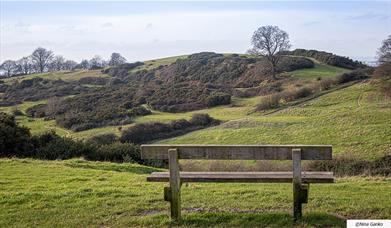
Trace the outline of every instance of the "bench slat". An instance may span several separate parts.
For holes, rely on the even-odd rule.
[[[178,153],[179,159],[199,159],[222,160],[292,160],[292,149],[297,148],[301,148],[301,160],[332,160],[332,146],[328,145],[184,145],[150,144],[150,145],[141,145],[141,155],[142,159],[168,159],[167,150],[173,148],[178,149]]]
[[[292,183],[292,179],[293,175],[292,172],[180,172],[180,178],[181,182],[249,182],[247,183],[255,182],[278,183]],[[302,183],[333,183],[334,181],[333,172],[302,172]],[[147,177],[147,181],[152,182],[169,182],[169,172],[154,172],[149,176]]]

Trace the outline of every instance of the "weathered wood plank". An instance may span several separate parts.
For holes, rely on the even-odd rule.
[[[142,145],[141,148],[142,149],[141,156],[144,159],[168,159],[167,150],[175,148],[178,150],[178,155],[179,159],[200,159],[223,160],[292,160],[292,149],[301,149],[301,160],[328,160],[332,159],[332,146],[328,145],[169,145],[151,144],[149,145]]]
[[[169,163],[169,176],[171,195],[170,201],[171,211],[171,218],[175,220],[180,221],[181,219],[181,198],[180,187],[181,189],[180,181],[179,166],[178,157],[178,153],[177,149],[169,149],[168,151]]]
[[[292,183],[293,176],[292,172],[180,172],[180,179],[181,183],[188,182],[228,182],[233,183],[237,182],[246,183]],[[302,172],[302,183],[333,183],[334,181],[333,172]],[[153,182],[169,182],[169,172],[155,172],[148,176],[146,181]]]
[[[293,215],[295,220],[301,218],[302,214],[301,193],[302,178],[301,177],[301,149],[293,149],[292,151],[293,171],[293,177],[292,181],[293,189],[293,200],[294,198],[293,207]]]

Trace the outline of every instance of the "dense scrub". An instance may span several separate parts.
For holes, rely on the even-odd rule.
[[[154,140],[163,139],[177,136],[193,131],[212,126],[219,124],[219,121],[210,117],[209,115],[205,114],[194,114],[190,120],[188,121],[184,119],[176,120],[169,123],[152,122],[136,124],[123,131],[120,140],[123,142],[128,142],[138,144],[148,142]]]
[[[139,147],[128,143],[112,142],[105,144],[97,144],[93,142],[85,142],[65,137],[61,137],[53,132],[48,132],[41,135],[31,136],[29,129],[18,126],[13,116],[0,112],[0,157],[30,157],[40,159],[52,160],[59,159],[67,159],[77,157],[83,157],[90,160],[121,162],[140,162],[140,156]]]
[[[287,51],[282,54],[288,55],[292,55],[310,57],[315,59],[323,63],[330,65],[344,68],[351,69],[365,68],[367,66],[359,61],[355,61],[347,57],[339,56],[332,53],[330,53],[322,51],[312,50],[300,49],[296,49],[292,51]]]
[[[20,103],[23,101],[36,101],[45,99],[53,97],[61,97],[70,95],[81,94],[79,93],[90,91],[91,89],[80,84],[76,82],[68,82],[61,80],[50,80],[37,77],[32,79],[25,80],[18,82],[16,82],[11,85],[6,86],[3,97],[3,103],[13,103],[15,104]]]
[[[132,123],[135,117],[145,115],[151,114],[151,111],[142,106],[140,106],[135,97],[135,90],[132,90],[127,87],[121,87],[115,90],[107,88],[106,89],[82,94],[81,95],[49,102],[45,105],[36,105],[26,110],[27,115],[34,117],[45,117],[48,119],[55,119],[57,124],[63,127],[71,129],[74,131],[79,131],[107,125],[120,125]]]

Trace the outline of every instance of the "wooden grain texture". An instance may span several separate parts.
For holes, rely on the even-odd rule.
[[[171,194],[170,202],[171,212],[171,218],[175,220],[180,221],[181,219],[181,197],[180,188],[181,186],[180,181],[179,166],[178,157],[178,153],[177,149],[169,149],[168,151],[169,163],[169,178]]]
[[[301,149],[294,149],[292,150],[293,174],[292,182],[293,192],[293,216],[295,220],[298,220],[302,215],[301,193],[302,178],[301,175]]]
[[[178,155],[179,159],[199,159],[222,160],[292,160],[292,149],[301,149],[301,160],[328,160],[332,159],[332,146],[328,145],[170,145],[150,144],[150,145],[141,145],[141,155],[142,159],[168,159],[167,151],[174,148],[178,150]]]
[[[292,172],[180,172],[180,182],[225,182],[236,183],[234,182],[251,183],[292,183],[293,176]],[[334,181],[333,172],[302,172],[302,183],[333,183]],[[169,172],[154,172],[149,176],[147,177],[147,181],[152,182],[169,182]]]

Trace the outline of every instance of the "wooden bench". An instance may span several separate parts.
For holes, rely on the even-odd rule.
[[[148,182],[169,182],[169,187],[164,187],[164,199],[170,202],[171,212],[171,218],[179,221],[181,218],[181,184],[185,182],[230,182],[269,183],[293,183],[293,214],[295,221],[302,216],[302,204],[308,202],[309,183],[334,183],[333,172],[315,172],[301,171],[301,160],[328,160],[332,159],[332,146],[326,145],[165,145],[151,144],[151,145],[141,145],[141,155],[142,159],[169,159],[169,172],[155,172],[146,178]],[[293,168],[292,172],[179,172],[179,166],[178,159],[196,159],[225,160],[293,160]]]

